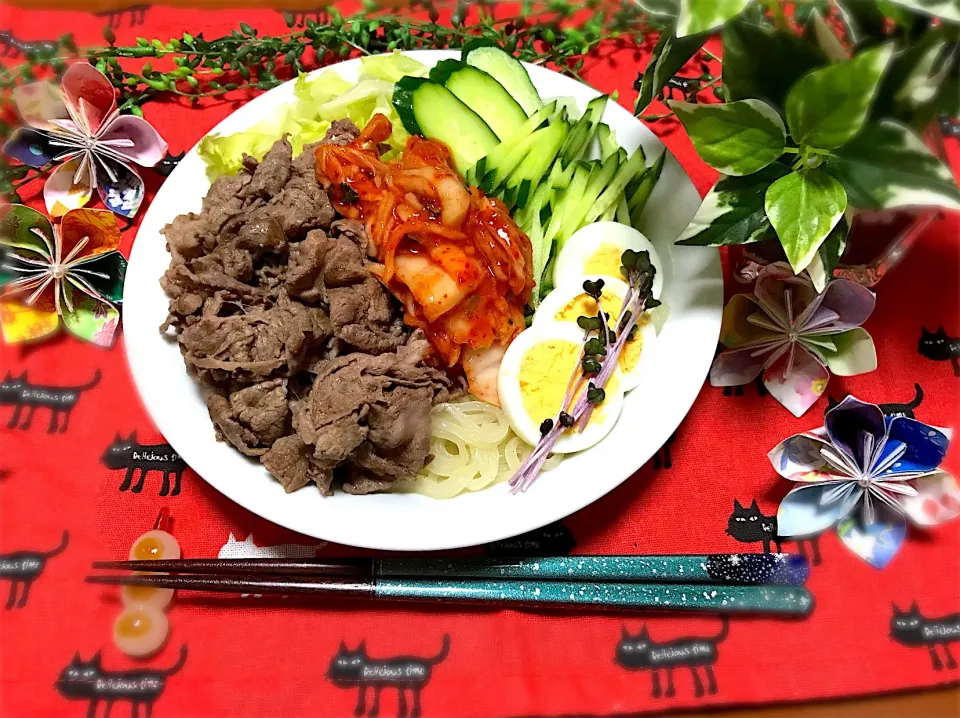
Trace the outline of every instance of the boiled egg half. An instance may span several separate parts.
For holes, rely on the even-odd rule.
[[[613,221],[603,221],[584,226],[569,237],[558,254],[554,265],[553,280],[555,288],[571,284],[580,286],[584,278],[599,275],[621,277],[621,259],[623,252],[629,249],[649,252],[651,262],[657,270],[653,282],[652,295],[659,300],[663,285],[663,266],[657,252],[649,240],[634,228]]]
[[[518,335],[506,350],[499,370],[498,387],[501,405],[514,431],[527,443],[535,446],[541,437],[540,426],[545,419],[553,419],[558,415],[572,377],[581,378],[580,359],[584,340],[583,331],[574,323],[552,321],[537,323]],[[571,453],[580,451],[597,443],[609,433],[618,419],[623,403],[623,377],[619,368],[615,369],[604,389],[606,396],[595,408],[587,425],[581,433],[576,426],[567,430],[553,448],[553,453]],[[585,381],[577,394],[587,389]]]
[[[580,276],[575,282],[559,285],[544,298],[534,316],[533,327],[542,326],[552,322],[569,323],[576,327],[577,318],[581,316],[595,317],[598,313],[597,301],[583,291],[583,279],[597,280],[602,279],[604,283],[600,298],[601,307],[610,317],[609,326],[615,329],[623,300],[629,288],[623,280],[610,276]],[[629,391],[639,385],[650,362],[657,336],[655,327],[649,313],[645,313],[637,322],[637,331],[633,340],[626,342],[618,359],[622,373],[623,391]]]

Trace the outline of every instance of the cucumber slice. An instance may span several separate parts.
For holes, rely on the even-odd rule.
[[[537,91],[522,64],[498,45],[490,40],[478,39],[466,43],[463,48],[461,59],[468,64],[482,70],[498,81],[523,109],[528,116],[536,111],[543,103]]]
[[[615,205],[630,180],[644,167],[645,159],[642,149],[638,147],[626,162],[621,163],[613,177],[602,192],[591,205],[580,226],[594,222],[611,207]]]
[[[583,157],[591,141],[606,105],[607,95],[602,95],[590,101],[583,115],[571,131],[560,153],[562,165],[564,169],[573,162],[577,161]]]
[[[497,136],[481,118],[446,88],[423,78],[405,76],[395,83],[392,102],[407,132],[443,142],[451,151],[457,169],[463,176],[481,158],[489,154],[499,143]]]
[[[618,150],[620,146],[617,144],[615,132],[607,125],[603,123],[598,125],[596,135],[599,143],[601,159],[605,159]]]
[[[527,114],[499,82],[484,71],[457,60],[441,60],[429,73],[430,80],[445,87],[482,118],[501,141],[506,141],[516,136],[527,120]]]
[[[574,206],[583,195],[593,168],[592,163],[580,162],[575,167],[573,175],[568,187],[560,192],[554,203],[552,215],[545,234],[547,242],[552,244],[554,240],[559,234],[563,225],[566,214],[574,212]]]
[[[640,218],[651,193],[662,172],[666,153],[664,149],[651,167],[646,168],[633,189],[628,195],[628,203],[630,214],[630,222],[632,226],[637,227]]]
[[[602,162],[594,162],[586,185],[583,191],[579,196],[573,195],[565,210],[560,230],[557,235],[558,251],[563,248],[568,238],[586,223],[584,219],[606,189],[626,159],[626,151],[620,150]]]
[[[487,191],[491,188],[498,187],[516,167],[523,158],[523,153],[517,151],[517,147],[536,131],[540,126],[554,115],[556,105],[556,101],[551,101],[532,114],[518,131],[513,141],[500,143],[486,155],[483,168],[477,167],[468,172],[469,184],[480,186]]]
[[[524,208],[528,201],[532,190],[547,174],[570,130],[569,122],[556,120],[546,127],[536,131],[533,136],[534,142],[522,161],[506,181],[506,196],[505,201],[509,207]]]
[[[615,219],[617,222],[628,226],[632,226],[628,204],[625,194],[622,194],[619,199],[618,203],[616,204]]]

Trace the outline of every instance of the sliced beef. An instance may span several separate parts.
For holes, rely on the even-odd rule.
[[[251,180],[243,190],[243,197],[259,196],[265,199],[269,199],[279,194],[290,179],[293,168],[292,163],[292,147],[285,137],[275,143],[253,170]],[[250,171],[249,165],[244,165]]]
[[[267,381],[232,392],[228,397],[211,393],[206,398],[208,410],[221,436],[244,454],[252,456],[259,456],[266,453],[273,443],[285,435],[288,429],[290,413],[287,397],[286,381],[281,379]]]
[[[169,314],[162,330],[174,325],[183,358],[204,387],[206,402],[218,437],[261,462],[289,492],[313,483],[326,495],[338,481],[348,493],[360,494],[384,490],[417,474],[426,462],[430,440],[429,413],[433,404],[449,399],[452,385],[446,375],[424,363],[429,345],[419,330],[409,334],[387,292],[366,270],[367,253],[374,250],[362,222],[338,217],[316,175],[315,143],[293,158],[290,142],[285,138],[275,143],[261,161],[245,155],[239,173],[216,180],[203,200],[201,212],[181,215],[163,230],[172,258],[161,284],[169,298]],[[351,121],[335,121],[322,142],[349,144],[361,133]]]
[[[334,121],[328,129],[322,142],[327,144],[331,144],[344,146],[349,144],[359,137],[361,130],[350,120],[345,118],[343,119]]]
[[[295,433],[278,439],[269,450],[260,459],[265,468],[277,479],[288,493],[304,487],[312,481],[316,483],[321,493],[330,494],[333,477],[333,471],[329,469],[322,469],[313,461],[311,448],[300,439]]]
[[[240,385],[252,384],[272,376],[290,376],[303,369],[311,354],[311,349],[324,343],[330,327],[322,313],[295,302],[286,301],[271,309],[253,308],[243,313],[223,316],[205,313],[198,322],[184,328],[179,337],[182,352],[188,365],[193,366],[200,377],[215,384]]]
[[[358,248],[361,253],[370,254],[376,254],[372,251],[372,245],[365,227],[362,223],[357,220],[346,218],[336,220],[331,225],[331,235],[339,237],[344,237],[352,241]]]
[[[355,349],[372,354],[378,354],[393,351],[405,341],[402,325],[394,323],[389,299],[381,285],[373,277],[369,277],[362,282],[328,290],[331,320],[334,328],[334,334]]]
[[[355,353],[328,360],[316,369],[317,375],[308,397],[295,408],[294,428],[303,442],[313,447],[312,460],[321,467],[347,466],[344,490],[363,493],[384,488],[382,484],[411,478],[424,466],[429,448],[429,412],[434,403],[449,399],[450,382],[440,371],[414,363],[414,355],[422,356],[420,344],[377,356]],[[373,475],[379,483],[370,483]]]

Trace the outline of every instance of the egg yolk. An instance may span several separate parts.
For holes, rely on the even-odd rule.
[[[519,371],[519,381],[525,412],[538,425],[548,418],[554,418],[560,410],[573,372],[577,370],[581,354],[581,345],[561,339],[549,339],[537,343],[524,354]],[[604,418],[603,403],[595,407],[589,423],[602,422]],[[618,388],[617,376],[611,376],[606,385],[607,392],[616,392]],[[588,387],[585,381],[576,393],[576,397]]]
[[[619,356],[619,366],[624,373],[628,373],[636,367],[639,361],[642,349],[642,344],[641,325],[649,321],[648,316],[643,316],[637,323],[638,328],[633,341],[628,340],[624,345]]]
[[[146,536],[138,541],[133,550],[135,560],[157,560],[163,558],[164,549],[164,545],[158,538],[151,536]]]
[[[597,301],[585,293],[581,293],[576,296],[558,311],[554,316],[557,321],[575,322],[579,316],[596,316],[598,311]],[[621,299],[611,291],[606,289],[601,291],[600,301],[603,308],[610,318],[609,325],[614,326],[621,307]]]
[[[596,316],[598,307],[595,300],[584,292],[575,297],[557,312],[554,316],[555,320],[562,321],[575,322],[579,316]],[[642,341],[639,332],[634,340],[626,343],[619,357],[619,365],[622,371],[626,373],[631,371],[638,363],[642,346]],[[621,307],[621,299],[611,292],[604,290],[601,294],[600,302],[604,309],[610,317],[609,326],[614,327]],[[645,316],[640,322],[648,321]]]
[[[597,249],[587,258],[583,268],[586,275],[595,275],[599,274],[617,277],[621,276],[620,269],[622,265],[622,258],[623,250],[617,244],[601,243]]]
[[[145,635],[149,632],[152,626],[152,621],[150,616],[146,612],[138,611],[128,611],[120,616],[117,620],[115,626],[115,632],[120,636],[133,638]]]

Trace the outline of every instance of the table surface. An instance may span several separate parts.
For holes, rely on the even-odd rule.
[[[424,693],[424,718],[473,717],[536,715],[638,715],[637,711],[692,710],[729,718],[950,717],[960,715],[960,690],[953,688],[826,703],[821,698],[931,686],[960,680],[958,668],[932,665],[928,651],[890,641],[891,602],[905,610],[915,600],[926,617],[946,616],[959,610],[958,522],[935,532],[913,534],[895,562],[881,573],[851,555],[834,534],[822,537],[810,583],[818,608],[807,623],[738,618],[720,632],[717,618],[566,616],[384,607],[373,610],[299,611],[289,604],[231,604],[218,609],[181,595],[170,610],[172,640],[148,666],[171,667],[182,644],[189,644],[189,657],[156,705],[155,718],[317,715],[317,700],[330,707],[322,716],[351,715],[358,697],[322,677],[341,643],[356,651],[363,641],[372,656],[434,656],[448,632],[451,646]],[[2,515],[0,553],[51,548],[68,528],[70,548],[49,562],[24,608],[0,612],[0,716],[81,717],[86,706],[64,700],[50,686],[75,653],[86,661],[102,648],[104,670],[142,669],[110,646],[110,627],[118,612],[116,593],[82,586],[92,560],[125,555],[133,539],[152,525],[161,506],[171,507],[175,533],[187,557],[214,556],[231,542],[255,541],[255,547],[315,543],[269,524],[224,499],[191,471],[184,473],[182,495],[159,498],[159,477],[152,473],[142,493],[118,490],[124,475],[100,462],[114,438],[138,431],[139,442],[160,446],[163,441],[140,406],[126,368],[122,336],[118,346],[106,353],[63,339],[21,351],[0,346],[0,367],[52,387],[81,385],[102,368],[103,382],[80,400],[67,433],[47,434],[44,412],[29,430],[7,427],[11,406],[0,407],[0,453]],[[679,553],[761,551],[759,544],[741,544],[725,533],[733,502],[757,502],[770,517],[786,487],[765,462],[766,452],[782,438],[820,424],[824,400],[799,420],[751,386],[729,396],[706,384],[692,411],[663,453],[610,495],[562,523],[580,553]],[[848,391],[873,402],[907,402],[918,382],[926,394],[916,418],[933,424],[954,425],[960,385],[948,362],[933,362],[916,353],[920,329],[944,325],[953,337],[960,333],[960,300],[955,291],[960,258],[956,240],[960,226],[954,217],[936,224],[879,288],[877,309],[867,324],[877,345],[881,368],[868,376],[830,379],[828,394],[838,399]],[[652,696],[650,672],[625,671],[612,660],[622,630],[635,636],[644,629],[664,644],[687,635],[720,642],[716,660],[717,693],[695,696],[691,671],[678,671],[676,696]],[[125,21],[115,29],[119,44],[202,29],[209,39],[238,26],[237,12],[205,13],[152,6],[139,27]],[[227,104],[154,102],[144,110],[175,152],[189,148],[232,109]],[[11,11],[10,25],[21,39],[39,40],[73,30],[80,44],[99,44],[105,19],[83,13]],[[626,57],[614,72],[602,61],[584,70],[590,83],[632,107],[631,83],[645,60]],[[715,179],[678,127],[655,127],[703,193]],[[285,31],[276,11],[243,11],[243,19],[267,34]],[[395,716],[397,694],[390,691],[382,716]],[[23,196],[34,206],[41,206],[38,184]],[[319,555],[342,555],[345,549],[328,545]],[[766,707],[722,709],[718,705],[762,704]],[[238,635],[257,650],[238,650]],[[134,231],[129,231],[122,249],[128,254]],[[126,704],[114,707],[114,715],[127,716]],[[729,281],[728,294],[745,290]],[[151,195],[161,180],[151,175]]]

